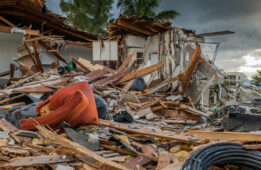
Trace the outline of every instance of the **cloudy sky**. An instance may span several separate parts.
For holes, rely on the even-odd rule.
[[[216,65],[226,71],[238,71],[246,73],[249,76],[253,75],[257,70],[261,70],[261,0],[162,0],[161,6],[158,10],[174,9],[182,14],[173,21],[173,26],[183,27],[189,29],[194,29],[198,33],[215,32],[225,30],[230,30],[235,32],[235,34],[207,38],[207,41],[221,42],[216,61]],[[59,0],[47,0],[47,5],[49,9],[57,13],[61,14],[59,7]],[[114,3],[112,11],[116,18],[119,14],[119,11]]]

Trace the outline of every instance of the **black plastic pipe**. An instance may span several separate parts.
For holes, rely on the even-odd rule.
[[[182,170],[206,170],[210,167],[214,165],[226,165],[224,164],[236,165],[240,167],[243,167],[255,170],[261,170],[261,152],[257,151],[251,151],[243,149],[241,144],[235,143],[226,143],[222,142],[224,143],[217,143],[203,148],[193,154],[184,164],[182,168]]]

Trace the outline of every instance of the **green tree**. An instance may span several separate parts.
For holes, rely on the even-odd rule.
[[[158,20],[163,20],[163,21],[175,19],[176,16],[180,15],[179,13],[174,10],[167,10],[157,13],[156,10],[159,6],[162,0],[119,0],[117,6],[122,9],[121,10],[122,14],[125,15],[129,16],[136,15],[141,17],[143,16],[151,18]]]
[[[106,34],[105,28],[110,17],[112,16],[110,12],[114,0],[61,0],[60,6],[63,13],[65,13],[67,17],[67,23],[71,24],[75,27],[95,34]]]
[[[261,83],[261,70],[257,70],[257,74],[253,76],[252,75],[253,82],[252,83],[256,85],[260,85]]]

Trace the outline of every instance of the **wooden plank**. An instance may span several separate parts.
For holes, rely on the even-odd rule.
[[[35,59],[33,54],[32,53],[29,47],[28,48],[28,44],[25,42],[24,41],[24,45],[29,54],[29,55],[31,58],[37,70],[37,71],[41,71],[40,70]]]
[[[31,87],[16,89],[12,90],[12,92],[16,92],[27,93],[51,93],[55,92],[55,90],[41,85],[39,86]]]
[[[12,124],[5,119],[1,119],[0,122],[0,128],[4,131],[9,131],[9,135],[18,143],[21,143],[21,139],[14,134],[13,132],[16,132],[20,130],[18,129]]]
[[[7,156],[14,157],[22,157],[29,156],[29,154],[30,154],[28,150],[22,149],[17,147],[5,146],[6,147],[1,147],[0,149],[3,154]]]
[[[112,151],[120,153],[129,155],[134,156],[138,156],[138,154],[125,149],[122,149],[122,148],[111,145],[106,145],[102,144],[101,146],[105,148],[106,149],[112,150]]]
[[[209,114],[202,112],[193,108],[189,106],[184,104],[180,104],[179,108],[180,106],[180,110],[181,109],[185,111],[194,115],[201,116],[205,116],[206,117],[211,116]]]
[[[9,159],[9,163],[2,165],[0,165],[0,167],[10,167],[8,168],[15,167],[32,166],[39,165],[43,165],[57,163],[72,162],[74,160],[73,157],[69,156],[61,155],[54,155],[50,156],[48,155],[46,156],[38,156],[24,157],[20,157],[14,158],[10,160]]]
[[[188,96],[189,101],[191,106],[192,106],[193,109],[197,109],[196,108],[190,96]]]
[[[122,90],[125,92],[128,92],[131,87],[133,84],[135,80],[132,80],[127,83],[126,84]]]
[[[22,30],[26,31],[27,34],[35,36],[39,36],[40,35],[40,31],[38,30],[24,29]]]
[[[155,34],[151,31],[142,27],[132,24],[131,24],[126,21],[122,19],[118,19],[118,20],[117,24],[122,27],[128,30],[133,30],[131,31],[139,32],[148,36],[148,35],[152,35]]]
[[[24,64],[20,62],[19,65],[21,68],[31,75],[33,74],[33,71],[25,65]]]
[[[117,162],[125,162],[126,159],[130,157],[128,156],[120,156],[116,157],[108,158],[109,160]]]
[[[144,154],[139,152],[137,153],[124,149],[120,148],[120,147],[109,145],[102,145],[104,144],[100,145],[106,149],[112,150],[112,151],[120,153],[129,155],[133,156],[137,156],[136,157]],[[158,159],[152,156],[146,156],[151,160],[157,162],[158,160]]]
[[[102,70],[97,70],[93,71],[86,75],[86,76],[89,81],[90,82],[95,80],[99,78],[100,78],[110,72],[107,71],[109,70],[104,69]]]
[[[81,63],[73,57],[71,56],[69,57],[79,66],[84,70],[89,73],[90,72],[92,71],[86,67]]]
[[[10,74],[10,70],[6,71],[0,73],[0,77],[6,76]]]
[[[181,80],[183,90],[182,94],[185,95],[188,87],[192,78],[193,74],[195,71],[198,65],[202,60],[199,59],[203,59],[199,56],[201,55],[201,50],[200,45],[198,45],[193,53],[192,58],[191,56],[190,62],[184,73],[185,74],[181,77],[180,81]]]
[[[4,17],[0,16],[0,20],[2,21],[11,27],[17,27],[15,25],[6,19]]]
[[[28,81],[29,80],[33,79],[34,78],[40,74],[42,72],[37,72],[39,73],[36,73],[30,76],[20,80],[16,83],[12,85],[7,87],[6,89],[5,87],[5,91],[7,89],[11,89],[16,87]]]
[[[116,84],[120,84],[136,78],[142,76],[146,75],[152,72],[157,70],[165,64],[165,62],[161,62],[161,63],[156,64],[145,68],[137,71],[133,73],[128,74],[118,81]]]
[[[54,49],[49,45],[41,39],[39,39],[39,43],[47,50],[56,50]],[[65,63],[67,63],[67,60],[63,57],[57,52],[55,52],[51,54],[54,54],[57,58]]]
[[[169,124],[195,124],[198,122],[194,120],[173,120],[170,119],[162,121],[165,122]]]
[[[79,62],[90,70],[93,71],[97,70],[101,70],[107,68],[107,67],[97,64],[93,64],[89,61],[82,58],[79,58],[78,60]],[[111,71],[109,72],[115,73],[116,71],[111,69]]]
[[[106,170],[112,170],[110,169],[119,170],[126,170],[128,169],[123,166],[118,164],[102,157],[94,152],[93,152],[82,146],[61,136],[56,134],[41,126],[37,126],[37,130],[38,129],[40,134],[46,139],[47,139],[49,143],[57,145],[72,151],[76,153],[75,157],[84,162],[96,168]]]
[[[37,64],[39,68],[39,71],[44,72],[42,63],[38,52],[38,41],[37,40],[32,42],[34,50],[34,55],[36,59]]]
[[[134,50],[124,61],[123,63],[117,71],[120,72],[124,70],[124,68],[125,70],[127,65],[136,53],[136,50]]]
[[[256,134],[241,132],[220,132],[204,131],[188,130],[189,134],[197,137],[201,139],[216,140],[221,140],[236,141],[240,141],[257,142],[261,142],[261,134]]]
[[[5,119],[1,119],[0,122],[0,128],[4,131],[11,131],[16,132],[20,130],[17,128],[12,124]]]
[[[0,109],[6,110],[11,109],[14,107],[19,106],[23,106],[27,104],[24,102],[18,102],[20,103],[15,103],[7,105],[1,106],[0,105]]]
[[[249,150],[261,150],[261,144],[251,144],[247,145],[248,144],[244,145],[243,144],[243,148]]]
[[[92,47],[92,43],[88,43],[80,42],[68,41],[67,39],[66,44],[67,45],[75,46],[84,47]]]
[[[166,139],[173,140],[180,142],[188,143],[192,144],[196,144],[197,145],[202,143],[202,141],[193,141],[189,140],[189,136],[185,136],[180,134],[181,135],[174,135],[172,132],[162,131],[155,130],[154,132],[151,132],[151,128],[141,127],[135,127],[135,129],[130,128],[131,125],[126,123],[120,123],[104,120],[100,120],[100,124],[105,126],[128,132],[136,134],[140,134],[157,137]]]
[[[51,152],[59,154],[67,155],[71,155],[73,156],[76,154],[73,152],[57,148],[53,148],[40,146],[33,144],[29,143],[31,142],[24,141],[23,144],[23,146],[26,145],[26,148],[28,146],[32,148],[36,148],[35,149],[47,152]]]
[[[135,69],[136,68],[138,67],[133,67],[128,69],[127,69],[121,72],[115,73],[115,74],[111,76],[100,80],[95,82],[96,83],[91,84],[94,85],[96,87],[100,88],[105,86],[109,84],[111,84],[123,77],[125,75],[129,73]]]
[[[13,100],[16,99],[17,99],[24,96],[24,94],[23,94],[10,98],[0,101],[0,105],[1,105],[8,102]]]

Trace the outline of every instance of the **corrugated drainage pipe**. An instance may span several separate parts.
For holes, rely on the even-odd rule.
[[[251,151],[243,149],[241,144],[235,143],[215,143],[217,144],[210,145],[206,147],[201,149],[193,154],[185,163],[182,168],[182,170],[206,170],[210,167],[214,165],[226,165],[224,164],[236,165],[240,167],[243,167],[255,170],[259,169],[261,170],[261,152],[257,151]]]

